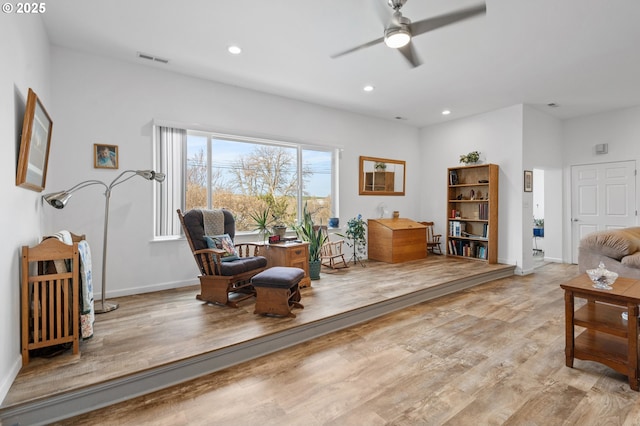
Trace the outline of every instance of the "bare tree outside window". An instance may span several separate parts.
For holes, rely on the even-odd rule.
[[[271,217],[271,225],[283,225],[291,227],[297,222],[298,186],[297,147],[288,147],[212,139],[212,165],[208,168],[205,148],[197,137],[190,155],[187,159],[186,208],[207,208],[208,171],[211,176],[210,195],[212,208],[226,208],[232,211],[236,217],[236,230],[240,232],[253,231],[256,227],[251,215],[268,210]],[[321,189],[327,193],[319,198],[306,189],[313,189],[310,183],[319,170],[315,170],[312,164],[302,163],[302,182],[304,190],[304,199],[316,213],[313,219],[318,223],[326,223],[330,214],[331,198],[331,187]],[[331,163],[331,153],[325,150],[323,154],[328,158],[329,166],[324,166],[321,173],[328,174],[330,183]]]

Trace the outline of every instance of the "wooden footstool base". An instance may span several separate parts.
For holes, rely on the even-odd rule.
[[[292,308],[305,308],[300,302],[301,296],[299,289],[299,283],[305,275],[304,269],[292,267],[272,267],[256,275],[252,278],[251,282],[256,292],[256,301],[254,314],[263,314],[290,317],[294,318],[297,316],[292,313]]]

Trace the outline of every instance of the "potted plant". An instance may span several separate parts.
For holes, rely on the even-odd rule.
[[[286,197],[277,198],[272,194],[266,194],[261,197],[266,204],[271,214],[272,231],[272,235],[278,235],[281,240],[285,237],[287,228],[286,222],[288,206],[288,202]]]
[[[301,240],[309,243],[309,274],[311,280],[316,280],[320,278],[321,260],[321,249],[327,238],[321,227],[314,225],[311,213],[308,211],[307,204],[305,203],[302,223],[295,228],[298,236]]]
[[[375,171],[385,171],[387,167],[387,166],[385,162],[375,162],[374,167]]]
[[[473,151],[465,155],[460,155],[460,162],[466,164],[464,165],[474,164],[478,162],[480,157],[480,152],[478,151]]]
[[[353,255],[352,257],[355,264],[363,258],[366,247],[366,222],[362,219],[362,215],[358,213],[358,216],[349,220],[347,223],[347,229],[344,234],[337,234],[347,239],[346,244],[353,248]]]
[[[280,216],[273,214],[272,213],[273,222],[275,223],[272,228],[272,231],[273,235],[278,235],[282,241],[286,234],[287,226],[283,224],[282,220],[281,220]]]
[[[266,239],[270,234],[271,217],[270,213],[270,209],[268,207],[263,210],[258,212],[250,213],[250,216],[254,222],[255,226],[254,230],[258,232],[264,244]]]
[[[535,238],[536,237],[544,237],[544,219],[538,219],[534,218],[534,226],[533,230]]]

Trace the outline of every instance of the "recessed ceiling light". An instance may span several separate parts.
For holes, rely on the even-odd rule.
[[[240,47],[235,45],[232,45],[227,48],[228,52],[234,55],[237,55],[241,53],[242,51],[242,49]]]
[[[442,115],[448,115],[452,112],[451,111],[446,109],[442,111]]]
[[[375,88],[375,87],[371,85],[367,85],[365,86],[364,86],[363,90],[366,92],[370,92],[374,90]]]

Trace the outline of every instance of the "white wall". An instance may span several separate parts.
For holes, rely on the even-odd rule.
[[[420,135],[423,167],[420,211],[422,220],[434,220],[436,232],[445,235],[447,222],[446,201],[447,168],[459,165],[459,156],[475,150],[481,151],[481,160],[485,163],[492,163],[500,165],[499,186],[499,215],[498,262],[517,266],[516,271],[522,273],[522,191],[523,149],[522,145],[523,109],[522,104],[421,129]]]
[[[523,165],[525,170],[544,169],[544,200],[545,236],[544,240],[545,260],[562,262],[563,199],[564,195],[563,189],[562,170],[563,166],[562,153],[562,122],[529,106],[525,106],[524,113],[523,141],[524,145],[524,156]],[[532,237],[533,217],[533,193],[523,193],[523,206],[522,210],[523,224],[523,263],[525,273],[531,272],[533,267],[533,241]]]
[[[0,247],[0,298],[2,305],[0,312],[0,402],[4,398],[21,366],[20,349],[20,277],[19,270],[21,245],[35,245],[41,233],[41,212],[40,193],[15,186],[19,141],[28,90],[30,86],[41,99],[48,112],[55,117],[51,101],[49,79],[50,57],[48,43],[40,17],[36,15],[17,15],[1,14],[0,19],[0,57],[2,61],[0,68],[0,139],[2,143],[0,162],[0,197],[3,201],[2,218],[2,243]],[[56,130],[54,118],[53,136]]]
[[[421,205],[421,215],[426,220],[435,220],[437,232],[444,235],[446,231],[446,168],[459,165],[459,156],[474,150],[480,151],[483,162],[498,164],[500,168],[498,262],[516,265],[516,274],[527,274],[533,272],[532,243],[532,228],[533,204],[532,193],[523,192],[523,170],[545,169],[545,226],[548,215],[550,222],[550,231],[555,233],[547,240],[545,228],[545,244],[553,260],[561,261],[562,243],[562,175],[561,122],[524,104],[506,108],[425,128],[420,133],[422,154],[424,187]]]
[[[571,166],[585,164],[635,160],[637,166],[640,159],[640,106],[568,120],[563,123],[563,135],[564,185],[566,193],[570,194],[571,179],[570,174]],[[565,259],[571,259],[572,226],[565,226],[563,234],[563,251]],[[569,197],[564,198],[564,223],[571,224],[571,201]],[[608,153],[601,155],[595,154],[595,145],[608,142]],[[640,189],[636,182],[636,211],[640,200]],[[639,220],[636,215],[636,226]]]
[[[419,182],[418,129],[397,122],[381,120],[172,73],[158,67],[114,61],[54,46],[52,50],[52,90],[57,113],[55,119],[58,145],[51,151],[49,188],[63,190],[85,179],[112,180],[119,171],[93,168],[93,143],[101,143],[119,145],[120,170],[152,168],[151,123],[153,119],[196,124],[218,131],[324,145],[343,147],[340,171],[340,216],[342,224],[361,212],[365,218],[374,216],[376,207],[382,199],[394,210],[400,210],[409,217],[417,216],[419,209]],[[186,241],[152,242],[152,183],[141,179],[135,179],[115,188],[111,196],[107,297],[132,294],[196,283],[196,267]],[[98,185],[78,191],[63,210],[48,208],[44,211],[47,233],[65,229],[86,234],[91,245],[97,296],[100,292],[104,197]],[[357,188],[358,159],[362,155],[407,160],[407,184],[405,197],[358,196]]]

